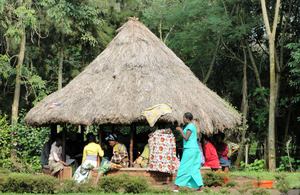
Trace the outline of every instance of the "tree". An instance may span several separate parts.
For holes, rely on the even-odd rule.
[[[266,28],[267,35],[269,40],[269,52],[270,74],[270,98],[269,103],[270,101],[269,114],[269,128],[268,142],[269,158],[269,170],[273,172],[277,171],[276,170],[276,161],[275,140],[275,117],[276,95],[276,84],[275,63],[275,43],[276,31],[278,20],[279,8],[280,4],[280,0],[276,0],[276,4],[272,30],[271,29],[269,22],[267,10],[265,0],[261,0],[261,2],[263,17]]]

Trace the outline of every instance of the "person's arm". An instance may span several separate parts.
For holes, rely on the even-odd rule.
[[[101,147],[102,146],[98,145],[99,146],[98,150],[98,154],[101,158],[102,157],[104,156],[104,152]]]
[[[186,135],[184,134],[182,128],[180,127],[176,127],[176,130],[182,135],[183,139],[185,139],[187,142],[192,132],[189,128],[186,132]]]
[[[229,157],[239,149],[239,147],[240,146],[236,145],[234,150],[230,153],[228,153],[228,157]]]

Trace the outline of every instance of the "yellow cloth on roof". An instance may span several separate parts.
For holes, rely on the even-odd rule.
[[[147,109],[141,113],[144,117],[145,116],[150,126],[153,127],[157,120],[163,115],[170,113],[172,113],[172,107],[166,104],[159,104]]]

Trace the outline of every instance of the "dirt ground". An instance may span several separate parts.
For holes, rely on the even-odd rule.
[[[203,191],[205,192],[203,193],[210,193],[231,194],[252,194],[252,193],[264,190],[268,191],[270,194],[279,195],[281,194],[278,190],[273,187],[271,189],[267,188],[258,188],[254,186],[253,181],[256,179],[240,176],[231,176],[228,181],[233,181],[236,185],[232,187],[221,186],[215,187],[205,187]],[[156,184],[151,185],[151,188],[161,189],[168,190],[173,190],[174,186],[175,185],[169,184],[158,183]],[[191,189],[184,187],[180,187],[179,190],[183,193],[198,193],[193,191],[195,191],[195,189]],[[295,189],[297,190],[290,190],[287,195],[300,195],[300,190]]]

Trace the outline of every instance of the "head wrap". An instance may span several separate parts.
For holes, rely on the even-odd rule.
[[[111,134],[109,135],[104,139],[107,141],[116,141],[117,139],[117,135],[115,134]]]

